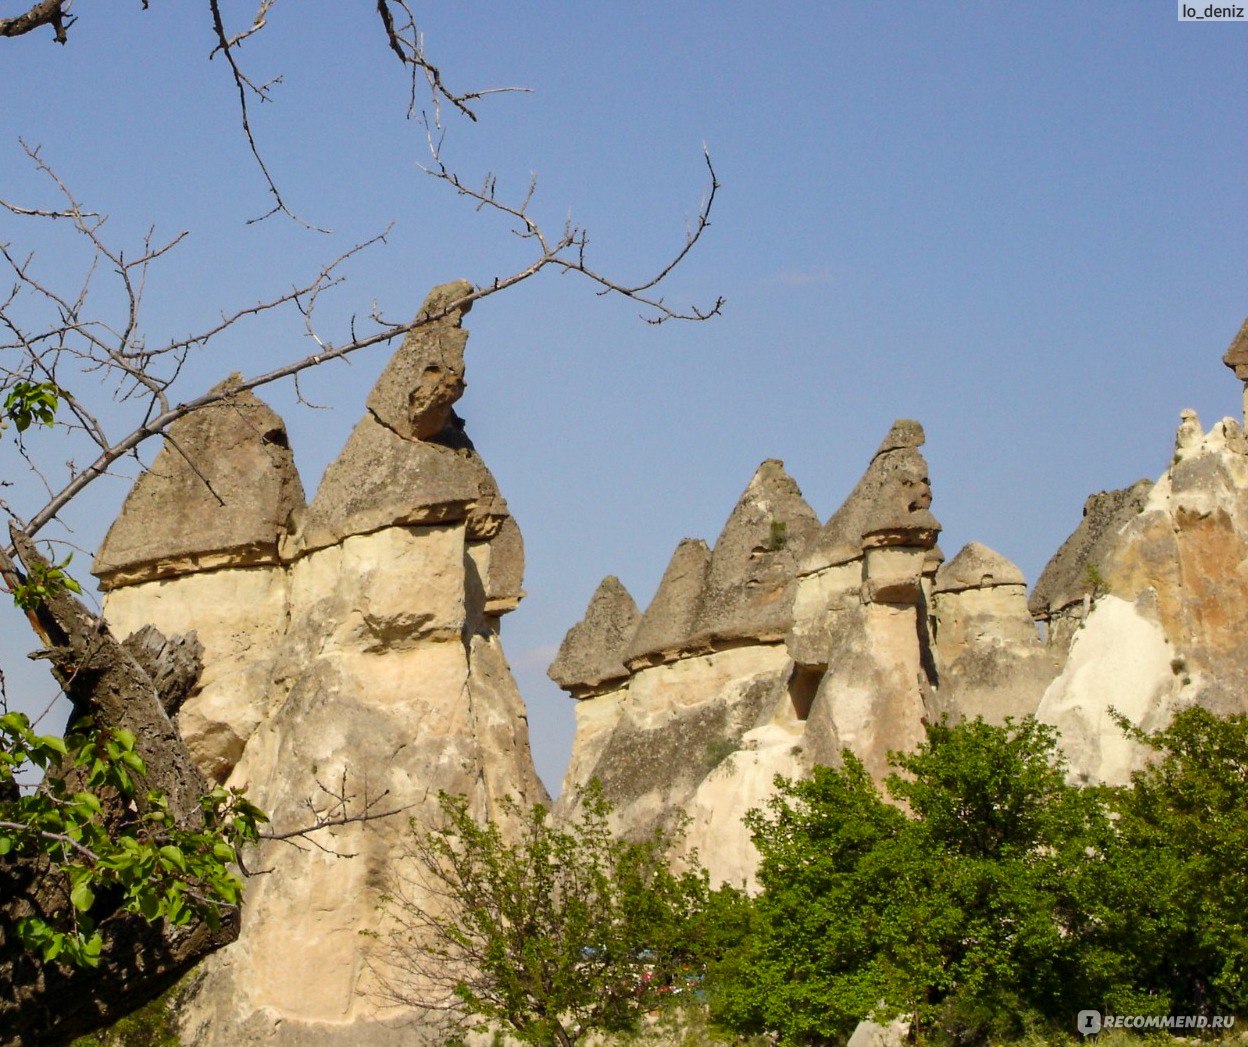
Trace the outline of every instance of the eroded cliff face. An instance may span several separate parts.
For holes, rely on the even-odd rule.
[[[196,413],[174,426],[151,470],[139,479],[94,566],[107,593],[105,615],[119,636],[153,624],[167,635],[195,632],[204,647],[204,676],[179,713],[179,725],[201,767],[215,780],[247,786],[252,800],[273,815],[277,830],[307,824],[313,811],[334,815],[334,792],[353,795],[353,811],[374,798],[382,809],[407,808],[402,816],[328,830],[320,842],[339,855],[270,842],[253,861],[271,874],[250,879],[240,940],[204,966],[184,1013],[184,1038],[198,1044],[376,1044],[413,1042],[400,1014],[380,1011],[370,992],[376,959],[362,930],[376,926],[379,895],[412,818],[431,816],[439,790],[467,794],[483,816],[505,794],[530,803],[546,796],[530,759],[525,711],[501,647],[498,620],[522,598],[523,543],[496,483],[467,438],[452,406],[463,390],[463,316],[453,312],[409,335],[380,378],[361,421],[306,507],[280,418],[249,393]],[[422,308],[434,316],[470,288],[455,283],[435,290]]]
[[[614,803],[622,832],[638,832],[688,816],[687,841],[717,880],[751,882],[757,860],[740,818],[771,796],[775,774],[800,775],[850,749],[878,776],[886,773],[888,751],[918,744],[924,718],[945,713],[999,718],[1033,712],[1057,667],[1045,654],[1027,610],[1019,569],[983,546],[967,547],[942,574],[921,425],[903,419],[892,426],[845,504],[822,525],[778,460],[763,463],[740,498],[713,549],[693,538],[681,541],[646,612],[640,615],[616,578],[608,578],[594,596],[584,621],[572,629],[551,668],[551,676],[578,700],[576,742],[559,805],[564,814],[575,809],[577,789],[597,776]]]
[[[888,772],[888,752],[916,747],[927,721],[981,717],[993,723],[1034,714],[1058,728],[1072,778],[1122,784],[1148,755],[1115,723],[1115,713],[1148,730],[1164,726],[1179,708],[1195,702],[1220,713],[1248,712],[1248,440],[1237,422],[1226,418],[1206,433],[1193,412],[1184,411],[1173,461],[1159,480],[1089,497],[1079,526],[1049,562],[1028,600],[1026,581],[1014,563],[974,541],[946,563],[938,547],[921,425],[907,419],[895,423],[843,505],[820,528],[779,462],[763,463],[712,551],[693,538],[681,542],[648,609],[638,618],[631,596],[609,607],[597,596],[584,623],[570,632],[550,675],[577,700],[577,734],[559,808],[573,810],[576,790],[596,775],[616,804],[622,832],[638,832],[688,816],[688,840],[716,880],[751,883],[758,860],[739,819],[772,795],[774,775],[802,776],[815,763],[837,763],[847,748],[879,779]],[[1248,386],[1248,322],[1223,359]],[[708,618],[731,622],[731,628],[708,627]]]
[[[1107,539],[1099,543],[1099,558],[1085,557],[1083,575],[1091,589],[1081,602],[1080,624],[1071,637],[1062,674],[1045,693],[1038,715],[1059,728],[1073,769],[1082,779],[1123,783],[1148,753],[1127,739],[1112,721],[1115,711],[1148,730],[1163,727],[1178,709],[1197,703],[1221,715],[1248,712],[1248,651],[1242,642],[1248,628],[1248,445],[1239,423],[1227,417],[1204,434],[1194,412],[1184,411],[1171,467],[1140,498],[1131,500]]]

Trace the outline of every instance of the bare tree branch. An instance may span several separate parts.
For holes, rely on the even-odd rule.
[[[69,0],[41,0],[24,13],[15,17],[0,18],[0,37],[14,37],[26,34],[47,24],[53,27],[55,41],[63,45],[68,41],[67,30],[77,20],[68,13]]]
[[[249,149],[259,168],[274,202],[272,209],[264,214],[250,220],[249,224],[260,221],[277,213],[283,213],[311,230],[328,233],[330,231],[311,224],[299,216],[288,207],[261,154],[251,128],[248,104],[249,93],[254,95],[262,102],[271,100],[269,89],[275,81],[261,85],[256,84],[244,74],[235,57],[234,50],[240,41],[263,27],[263,19],[258,16],[259,24],[253,24],[252,30],[232,39],[226,32],[220,9],[219,0],[208,0],[217,44],[210,56],[221,53],[229,66],[237,90],[241,124]]]
[[[440,127],[440,105],[444,101],[475,123],[477,116],[470,103],[484,99],[488,95],[503,93],[528,93],[530,88],[514,86],[484,89],[460,93],[454,92],[447,88],[438,67],[428,60],[424,47],[423,36],[416,25],[414,16],[406,0],[377,0],[376,5],[388,46],[402,64],[409,68],[411,76],[408,116],[414,115],[418,78],[423,74],[429,87],[435,125]],[[402,21],[395,21],[394,10],[401,12]]]
[[[708,153],[704,153],[710,187],[680,249],[648,279],[627,284],[590,265],[586,230],[567,221],[556,236],[548,235],[529,210],[537,188],[534,180],[515,203],[498,197],[496,178],[487,175],[480,189],[471,187],[444,163],[431,124],[426,128],[432,160],[426,173],[508,222],[512,233],[534,246],[530,263],[480,284],[436,315],[421,315],[409,323],[386,322],[373,308],[369,318],[377,330],[361,333],[352,317],[346,339],[339,343],[319,332],[313,318],[318,297],[343,283],[342,267],[358,253],[385,241],[386,232],[348,248],[303,283],[251,305],[222,312],[217,321],[191,334],[153,343],[143,333],[143,303],[149,269],[183,241],[186,232],[158,244],[150,231],[132,259],[102,238],[107,217],[87,212],[36,149],[22,143],[32,163],[49,179],[67,206],[53,211],[0,202],[11,213],[36,220],[66,217],[91,254],[86,276],[70,295],[57,291],[35,272],[33,256],[18,256],[8,244],[0,243],[0,256],[16,280],[15,290],[0,306],[0,330],[9,334],[0,344],[0,376],[37,375],[60,389],[77,424],[96,448],[90,464],[75,469],[27,521],[24,531],[33,537],[90,484],[110,472],[116,463],[183,416],[236,394],[300,375],[303,371],[392,340],[525,281],[547,269],[580,274],[602,295],[617,295],[645,307],[644,318],[653,325],[672,319],[703,320],[720,313],[724,303],[719,297],[711,305],[674,308],[653,291],[689,253],[708,228],[719,183]],[[244,321],[286,307],[300,313],[304,335],[317,347],[314,353],[177,403],[170,394],[188,355]],[[142,416],[126,435],[111,438],[86,406],[102,378],[113,381],[120,400],[139,399]],[[104,268],[114,275],[120,315],[117,321],[87,314],[93,279]],[[43,330],[30,330],[17,309],[23,293],[47,304],[53,314]],[[16,362],[4,364],[4,353],[17,350]],[[73,391],[80,381],[88,382],[81,397]]]

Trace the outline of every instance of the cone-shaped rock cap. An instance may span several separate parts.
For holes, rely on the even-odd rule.
[[[548,669],[549,677],[576,697],[587,696],[606,685],[626,678],[629,674],[623,663],[623,658],[641,617],[637,604],[616,576],[607,576],[599,585],[590,601],[583,619],[569,630],[554,661]]]
[[[431,524],[465,519],[481,497],[483,477],[479,458],[431,441],[405,440],[367,412],[353,431],[342,452],[328,468],[303,519],[298,540],[301,550],[308,552],[338,543],[348,536],[366,534],[394,525]]]
[[[685,650],[693,633],[710,565],[711,553],[704,540],[687,538],[681,541],[674,552],[655,594],[643,617],[625,656],[626,665],[632,670],[644,664],[663,662]]]
[[[1246,319],[1223,357],[1223,362],[1234,371],[1237,377],[1244,381],[1248,382],[1248,319]]]
[[[922,427],[916,420],[902,419],[895,422],[874,456],[866,471],[845,502],[829,520],[815,539],[801,566],[803,573],[812,573],[825,567],[850,561],[862,555],[865,536],[872,536],[872,544],[902,544],[928,548],[935,544],[941,526],[930,511],[931,489],[927,464],[919,450],[925,439]]]
[[[1045,566],[1027,603],[1033,617],[1046,619],[1064,608],[1080,601],[1093,590],[1095,582],[1094,572],[1105,560],[1118,530],[1142,510],[1152,486],[1150,481],[1142,478],[1129,488],[1118,489],[1093,495],[1086,500],[1081,523]]]
[[[217,567],[277,562],[279,542],[292,512],[303,505],[304,496],[282,419],[267,405],[247,390],[193,411],[169,426],[165,444],[148,470],[139,477],[102,544],[92,569],[105,589]],[[211,390],[221,392],[242,380],[235,374]]]
[[[718,643],[752,639],[767,640],[782,638],[790,626],[798,556],[818,529],[818,518],[803,497],[799,487],[785,471],[782,462],[772,458],[762,463],[739,499],[715,545],[710,562],[703,599],[694,630],[693,644]]]
[[[494,479],[475,450],[452,406],[464,389],[464,350],[468,334],[460,325],[468,307],[455,305],[473,290],[465,280],[437,286],[427,297],[418,317],[429,321],[413,330],[382,373],[367,402],[368,409],[337,459],[328,467],[304,518],[295,545],[302,551],[310,551],[389,526],[438,523],[466,520],[469,540],[486,540],[498,533],[509,512]]]
[[[435,437],[448,423],[453,405],[461,396],[465,387],[464,352],[468,335],[462,327],[462,320],[472,304],[455,305],[472,292],[472,284],[461,280],[436,287],[430,292],[417,315],[414,326],[390,360],[370,394],[366,404],[380,422],[405,439],[417,440]]]
[[[954,558],[943,565],[936,573],[933,591],[940,593],[1008,585],[1025,585],[1025,579],[1020,569],[1013,562],[981,543],[973,541],[966,545]]]

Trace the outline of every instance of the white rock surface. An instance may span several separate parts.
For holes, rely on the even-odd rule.
[[[1081,629],[1076,633],[1062,674],[1047,688],[1037,711],[1037,718],[1057,727],[1073,776],[1084,781],[1124,784],[1132,771],[1142,766],[1146,751],[1126,737],[1113,721],[1111,710],[1115,710],[1135,725],[1150,730],[1165,726],[1180,703],[1179,685],[1169,663],[1175,654],[1159,624],[1131,603],[1113,596],[1106,596],[1097,601]]]

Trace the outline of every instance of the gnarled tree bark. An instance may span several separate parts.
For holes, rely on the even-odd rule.
[[[97,897],[93,912],[105,941],[99,967],[81,968],[43,961],[26,950],[16,936],[16,921],[31,914],[52,917],[70,908],[68,877],[44,856],[10,856],[0,864],[0,1045],[7,1047],[36,1043],[54,1047],[116,1020],[160,994],[207,955],[238,937],[238,909],[226,913],[216,929],[198,920],[180,928],[123,911],[118,898]],[[56,678],[73,704],[71,723],[90,717],[97,726],[125,728],[133,733],[147,772],[135,792],[140,798],[153,788],[168,797],[170,813],[182,828],[203,825],[199,799],[209,790],[166,711],[165,702],[176,703],[194,683],[199,671],[197,644],[148,635],[122,645],[112,636],[106,625],[69,592],[61,589],[28,614]],[[27,570],[49,566],[25,534],[13,532],[13,542]],[[105,795],[105,818],[114,825],[134,816],[134,811]],[[14,563],[0,549],[0,571],[10,588],[24,580]]]

